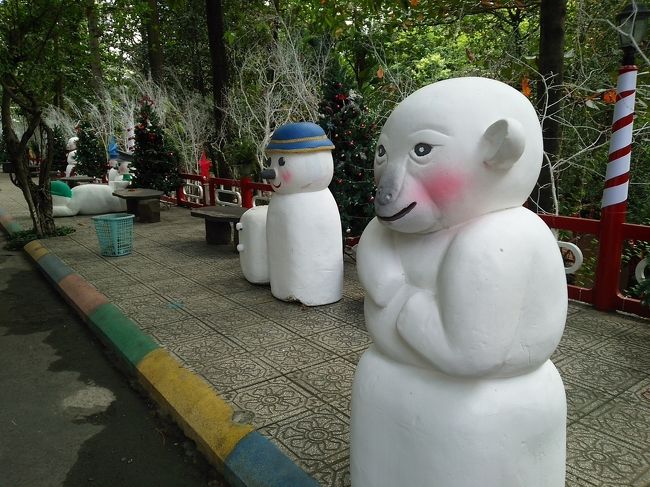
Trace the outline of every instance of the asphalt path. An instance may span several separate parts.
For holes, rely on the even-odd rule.
[[[0,487],[80,487],[84,486],[107,487],[223,487],[227,485],[176,426],[166,419],[123,373],[114,366],[115,361],[85,325],[60,297],[22,252],[4,250],[5,238],[0,233]]]

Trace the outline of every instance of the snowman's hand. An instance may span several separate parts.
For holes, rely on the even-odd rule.
[[[445,370],[440,365],[440,361],[448,361],[450,353],[450,349],[441,319],[437,303],[432,292],[417,288],[413,288],[413,292],[402,307],[397,319],[397,332],[412,349],[422,358],[429,362],[437,369]]]
[[[378,306],[385,307],[398,292],[400,288],[406,285],[404,270],[393,244],[393,233],[378,222],[375,217],[369,224],[364,231],[357,249],[357,270],[359,279],[367,294]]]

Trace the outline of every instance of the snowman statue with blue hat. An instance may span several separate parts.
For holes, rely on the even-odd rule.
[[[333,175],[332,143],[327,137],[321,127],[310,122],[285,124],[274,131],[266,150],[270,158],[270,166],[262,172],[262,178],[268,180],[275,190],[266,213],[266,239],[267,261],[258,261],[262,265],[268,264],[268,278],[273,296],[283,301],[297,301],[308,306],[324,305],[341,300],[343,283],[343,250],[340,217],[337,205],[328,187]],[[247,279],[246,259],[254,258],[240,247],[242,268]],[[242,219],[240,241],[246,242],[246,213]],[[254,215],[257,209],[247,211]]]

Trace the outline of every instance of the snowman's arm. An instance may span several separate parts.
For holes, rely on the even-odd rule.
[[[457,237],[450,247],[442,263],[438,276],[436,296],[429,290],[416,290],[403,308],[398,319],[398,332],[407,343],[438,369],[451,375],[472,376],[488,375],[499,370],[504,363],[513,345],[519,323],[519,318],[533,272],[532,257],[513,230],[501,229],[484,235],[478,234]]]
[[[374,218],[364,230],[357,249],[357,270],[360,281],[369,297],[380,307],[386,306],[401,287],[405,285],[406,281],[403,267],[395,250],[392,239],[392,232],[388,230]]]

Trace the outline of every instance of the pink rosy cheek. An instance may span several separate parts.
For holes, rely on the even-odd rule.
[[[287,184],[291,183],[293,176],[291,172],[289,171],[282,171],[281,174],[281,180]]]
[[[450,171],[440,171],[429,174],[422,182],[423,189],[431,200],[438,206],[444,206],[458,199],[458,197],[465,189],[467,181],[464,175],[458,172]]]

